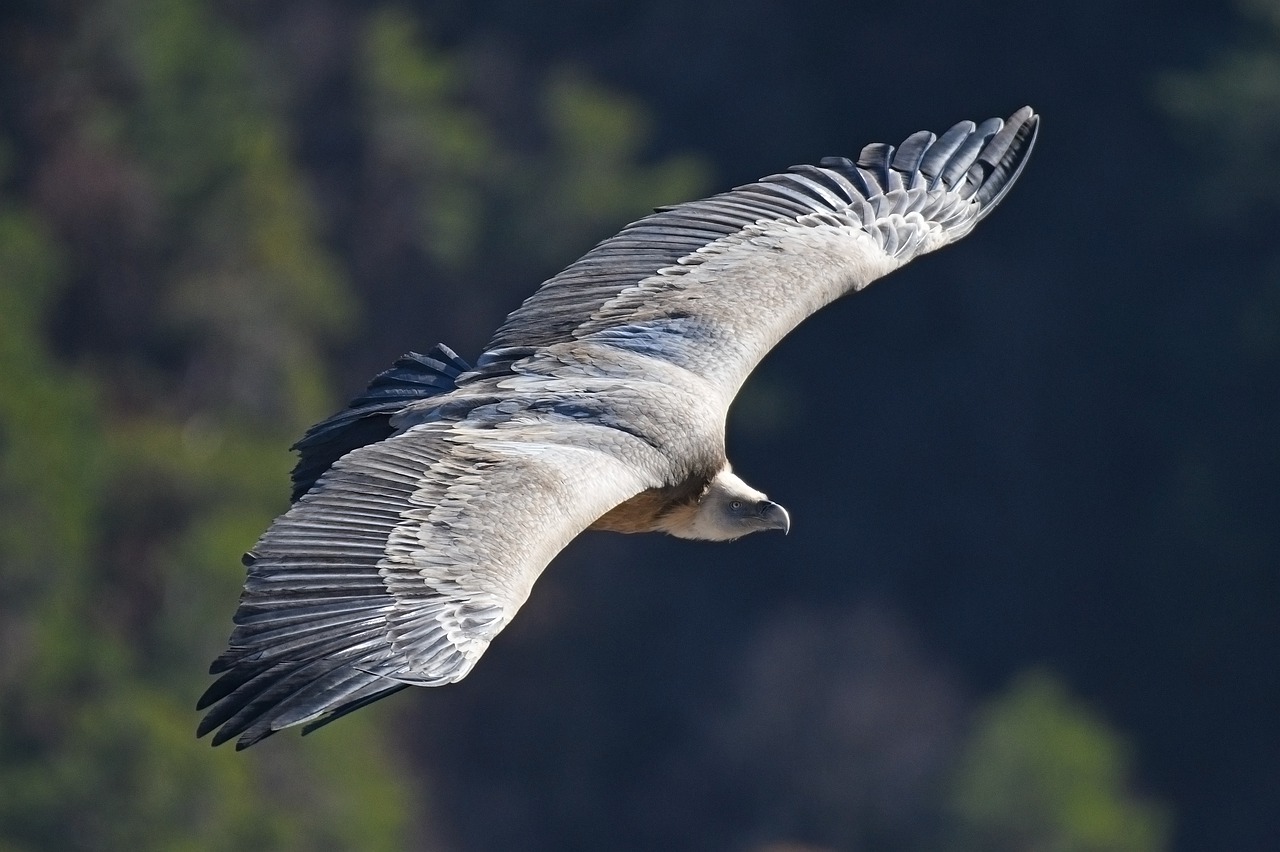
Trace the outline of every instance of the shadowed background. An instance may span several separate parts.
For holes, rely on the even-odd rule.
[[[600,3],[104,0],[8,3],[0,13],[0,849],[415,849],[1266,850],[1280,847],[1280,627],[1280,442],[1280,3],[1100,3],[1066,5],[804,2]],[[473,360],[494,328],[539,282],[644,211],[913,132],[1008,113],[1027,102],[1045,116],[1038,148],[1017,187],[971,237],[813,318],[763,362],[730,413],[729,453],[741,475],[792,511],[793,534],[714,545],[591,533],[567,549],[467,681],[439,690],[410,690],[307,738],[284,733],[241,755],[192,740],[206,667],[225,642],[242,573],[238,558],[288,500],[289,444],[403,352],[444,342]]]

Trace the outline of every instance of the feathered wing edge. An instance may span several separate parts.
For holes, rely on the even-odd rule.
[[[962,121],[939,137],[924,131],[911,135],[898,147],[878,142],[864,147],[858,159],[826,158],[818,166],[804,165],[705,199],[662,208],[607,239],[543,285],[505,320],[465,381],[505,372],[514,362],[544,348],[599,330],[599,313],[620,295],[664,270],[697,261],[713,245],[740,238],[765,224],[832,223],[853,225],[872,235],[887,255],[907,260],[922,247],[921,234],[897,230],[904,216],[913,213],[945,233],[945,243],[959,239],[1000,202],[1022,172],[1036,140],[1040,118],[1027,106],[1005,119],[993,118],[978,124]]]
[[[1016,113],[1009,124],[995,118],[979,126],[964,121],[938,139],[927,133],[910,136],[900,150],[884,145],[867,146],[857,162],[829,159],[826,166],[797,168],[734,191],[653,215],[606,241],[543,288],[510,317],[505,328],[525,325],[530,334],[554,337],[574,322],[566,340],[532,348],[490,350],[479,358],[480,371],[459,378],[464,387],[471,375],[555,369],[554,363],[580,352],[597,361],[619,351],[676,367],[707,382],[707,389],[726,410],[740,387],[761,359],[803,320],[836,299],[858,291],[919,256],[966,236],[1015,175],[1035,134],[1036,120],[1029,110]],[[694,222],[728,218],[734,210],[744,224],[636,280],[631,269],[637,255],[647,257],[670,244],[672,232],[687,233]],[[637,375],[657,366],[632,366]]]
[[[592,425],[501,421],[478,427],[455,423],[430,424],[348,453],[292,508],[276,520],[245,559],[248,572],[228,649],[209,669],[218,677],[197,703],[206,712],[196,735],[214,734],[214,746],[239,736],[237,748],[245,748],[287,726],[304,725],[307,732],[409,685],[437,685],[462,679],[525,599],[533,582],[554,555],[597,517],[629,497],[657,483],[613,455],[621,440],[614,430]]]
[[[352,451],[330,469],[322,481],[273,524],[244,559],[247,575],[228,649],[212,663],[209,673],[220,676],[199,699],[197,710],[209,709],[196,731],[199,737],[214,731],[213,746],[239,736],[238,750],[295,723],[317,727],[400,689],[404,684],[381,676],[376,669],[394,655],[389,638],[389,621],[397,603],[384,582],[378,565],[431,462],[386,451],[396,442],[385,441]]]
[[[293,486],[291,502],[296,502],[341,457],[354,449],[391,437],[395,430],[390,419],[408,404],[454,390],[458,376],[471,367],[451,349],[443,344],[437,344],[425,354],[410,352],[400,357],[391,367],[374,378],[362,394],[351,401],[347,407],[311,427],[293,447],[300,455],[291,475]]]

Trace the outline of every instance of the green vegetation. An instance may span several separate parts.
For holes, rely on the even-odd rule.
[[[1158,82],[1156,93],[1159,104],[1176,119],[1197,149],[1216,152],[1206,163],[1202,200],[1213,205],[1219,213],[1246,211],[1259,202],[1273,207],[1280,202],[1280,176],[1273,167],[1274,153],[1280,145],[1280,4],[1272,0],[1236,0],[1243,16],[1250,24],[1250,35],[1237,45],[1220,53],[1202,70],[1167,73]]]
[[[643,108],[632,100],[614,93],[569,70],[554,71],[541,85],[521,91],[527,103],[534,141],[508,145],[478,102],[476,83],[466,72],[475,65],[454,61],[425,42],[414,20],[399,10],[385,10],[371,15],[363,31],[360,66],[356,69],[366,101],[370,155],[384,179],[413,187],[414,241],[448,279],[470,280],[514,264],[553,270],[592,239],[607,236],[622,222],[640,216],[655,204],[695,198],[708,184],[707,169],[696,159],[685,155],[647,164],[641,160],[651,132]]]
[[[992,852],[1030,850],[1041,852],[1154,852],[1168,847],[1169,818],[1160,806],[1136,797],[1131,791],[1130,756],[1122,739],[1068,694],[1061,684],[1044,672],[1033,672],[1020,677],[1007,691],[981,710],[975,728],[961,751],[950,804],[960,823],[960,848]]]
[[[71,21],[51,60],[65,96],[56,146],[33,125],[0,151],[0,463],[0,849],[403,850],[411,812],[421,810],[416,782],[381,729],[395,708],[373,708],[308,741],[287,737],[243,755],[194,740],[194,701],[208,682],[203,672],[220,649],[242,577],[239,557],[287,497],[288,443],[335,403],[326,354],[358,309],[344,261],[330,248],[304,170],[294,153],[289,111],[295,96],[255,33],[202,0],[106,0]],[[521,170],[556,184],[577,167],[586,134],[612,131],[578,184],[605,178],[601,198],[575,197],[575,219],[562,223],[557,251],[584,239],[582,229],[642,209],[637,188],[656,184],[672,198],[695,193],[698,171],[686,162],[637,166],[640,110],[583,81],[546,80],[550,147],[518,151],[490,120],[462,104],[460,62],[420,40],[403,12],[369,14],[349,74],[360,79],[370,157],[420,193],[419,244],[444,274],[476,269],[491,208],[522,203],[512,220],[526,220],[541,186],[505,181]]]

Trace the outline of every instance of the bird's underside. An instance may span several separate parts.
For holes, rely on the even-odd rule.
[[[697,500],[710,482],[706,479],[690,478],[681,483],[665,487],[647,489],[607,511],[593,522],[587,529],[625,533],[663,532],[662,522],[673,514],[689,513],[697,504]]]
[[[237,736],[240,749],[292,724],[311,730],[408,685],[437,685],[462,679],[524,601],[540,572],[583,529],[665,533],[688,538],[730,540],[755,531],[790,529],[787,511],[734,475],[724,455],[725,412],[747,375],[777,342],[809,314],[929,251],[961,238],[998,203],[1016,180],[1034,143],[1039,118],[1025,107],[1005,121],[963,122],[942,135],[915,133],[899,146],[867,145],[856,162],[834,157],[699,201],[663,209],[628,226],[543,285],[508,318],[473,368],[445,346],[403,357],[343,411],[313,427],[298,443],[292,506],[272,524],[245,559],[247,576],[228,649],[210,667],[218,678],[201,698],[199,736],[212,732],[215,745]]]

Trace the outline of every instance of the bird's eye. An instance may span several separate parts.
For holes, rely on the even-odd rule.
[[[730,504],[731,509],[736,510],[741,509],[742,503],[738,500],[733,500]]]

